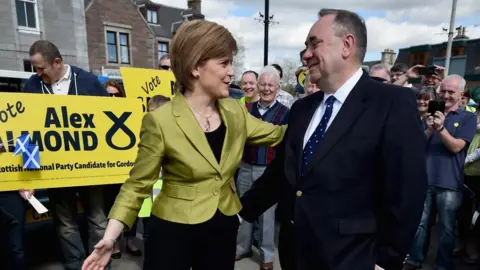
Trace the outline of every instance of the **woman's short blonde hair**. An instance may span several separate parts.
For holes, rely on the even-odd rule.
[[[193,87],[193,80],[195,79],[192,74],[192,70],[211,59],[228,58],[232,59],[237,51],[237,43],[233,36],[225,27],[213,22],[202,20],[196,20],[183,23],[174,36],[171,45],[170,55],[172,70],[176,79],[176,88],[182,92]]]

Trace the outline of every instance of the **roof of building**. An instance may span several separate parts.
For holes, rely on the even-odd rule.
[[[138,5],[145,5],[159,8],[158,9],[157,17],[158,19],[158,24],[148,24],[155,33],[157,37],[172,38],[174,34],[181,24],[187,19],[189,20],[194,19],[203,19],[206,17],[198,11],[193,9],[184,9],[161,4],[153,2],[150,0],[140,0],[135,3]]]
[[[452,55],[452,59],[458,62],[458,65],[451,61],[452,72],[457,72],[456,74],[466,75],[471,74],[476,74],[477,67],[480,67],[480,39],[463,39],[458,39],[453,41],[451,49],[459,51],[461,47],[461,53],[455,56]],[[411,57],[412,54],[425,53],[426,66],[435,64],[440,60],[444,61],[445,57],[445,51],[447,47],[447,42],[432,44],[425,44],[412,46],[405,48],[400,48],[396,63],[403,63],[412,66]]]
[[[187,8],[189,9],[184,9],[156,3],[150,0],[136,0],[132,1],[138,6],[143,5],[150,7],[154,7],[158,9],[157,17],[158,21],[158,24],[148,24],[153,31],[157,37],[161,37],[171,39],[182,23],[186,20],[200,19],[204,19],[205,17],[201,12],[195,9]],[[87,8],[88,6],[93,0],[84,0],[84,8]]]
[[[374,61],[364,61],[362,64],[362,66],[368,66],[370,68],[375,65],[381,63],[381,60],[376,60]]]

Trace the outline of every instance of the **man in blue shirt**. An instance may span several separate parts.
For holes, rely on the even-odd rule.
[[[420,224],[416,233],[414,243],[410,253],[407,258],[404,269],[415,269],[420,268],[425,258],[424,252],[429,229],[428,222],[435,202],[437,208],[439,221],[439,247],[436,264],[436,269],[441,270],[453,269],[452,255],[455,241],[455,229],[457,212],[462,202],[463,190],[463,171],[468,145],[473,138],[476,130],[477,118],[473,113],[465,111],[460,107],[460,103],[466,82],[460,75],[450,75],[443,80],[440,86],[439,96],[441,100],[445,101],[445,112],[436,111],[434,115],[428,115],[426,122],[427,127],[425,131],[428,140],[427,161],[428,182],[429,187]]]

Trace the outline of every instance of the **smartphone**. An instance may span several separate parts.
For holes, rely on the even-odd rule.
[[[435,100],[431,100],[433,101],[429,101],[428,108],[428,113],[432,115],[432,117],[435,113],[435,112],[439,111],[443,113],[445,110],[445,101]]]
[[[423,76],[427,75],[426,76],[435,74],[436,72],[435,67],[431,66],[432,67],[419,67],[417,70],[418,75]]]

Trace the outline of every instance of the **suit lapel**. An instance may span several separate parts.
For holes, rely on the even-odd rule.
[[[183,132],[191,143],[197,150],[211,165],[214,169],[220,172],[220,166],[217,161],[214,155],[203,131],[197,121],[193,113],[187,103],[184,96],[180,93],[176,93],[172,101],[172,107],[173,113],[176,117],[176,121],[178,125]]]
[[[299,127],[294,136],[293,147],[295,150],[294,154],[292,157],[295,164],[295,175],[291,179],[295,181],[298,181],[300,177],[303,154],[303,150],[304,138],[312,118],[322,101],[324,96],[324,92],[317,92],[311,96],[310,100],[299,114],[301,115]]]
[[[364,110],[365,95],[365,91],[368,91],[365,86],[369,79],[364,73],[360,79],[349,94],[337,115],[326,132],[322,141],[316,150],[312,157],[312,159],[306,169],[306,174],[322,160],[325,156],[341,139],[347,132],[352,125],[353,125]]]

